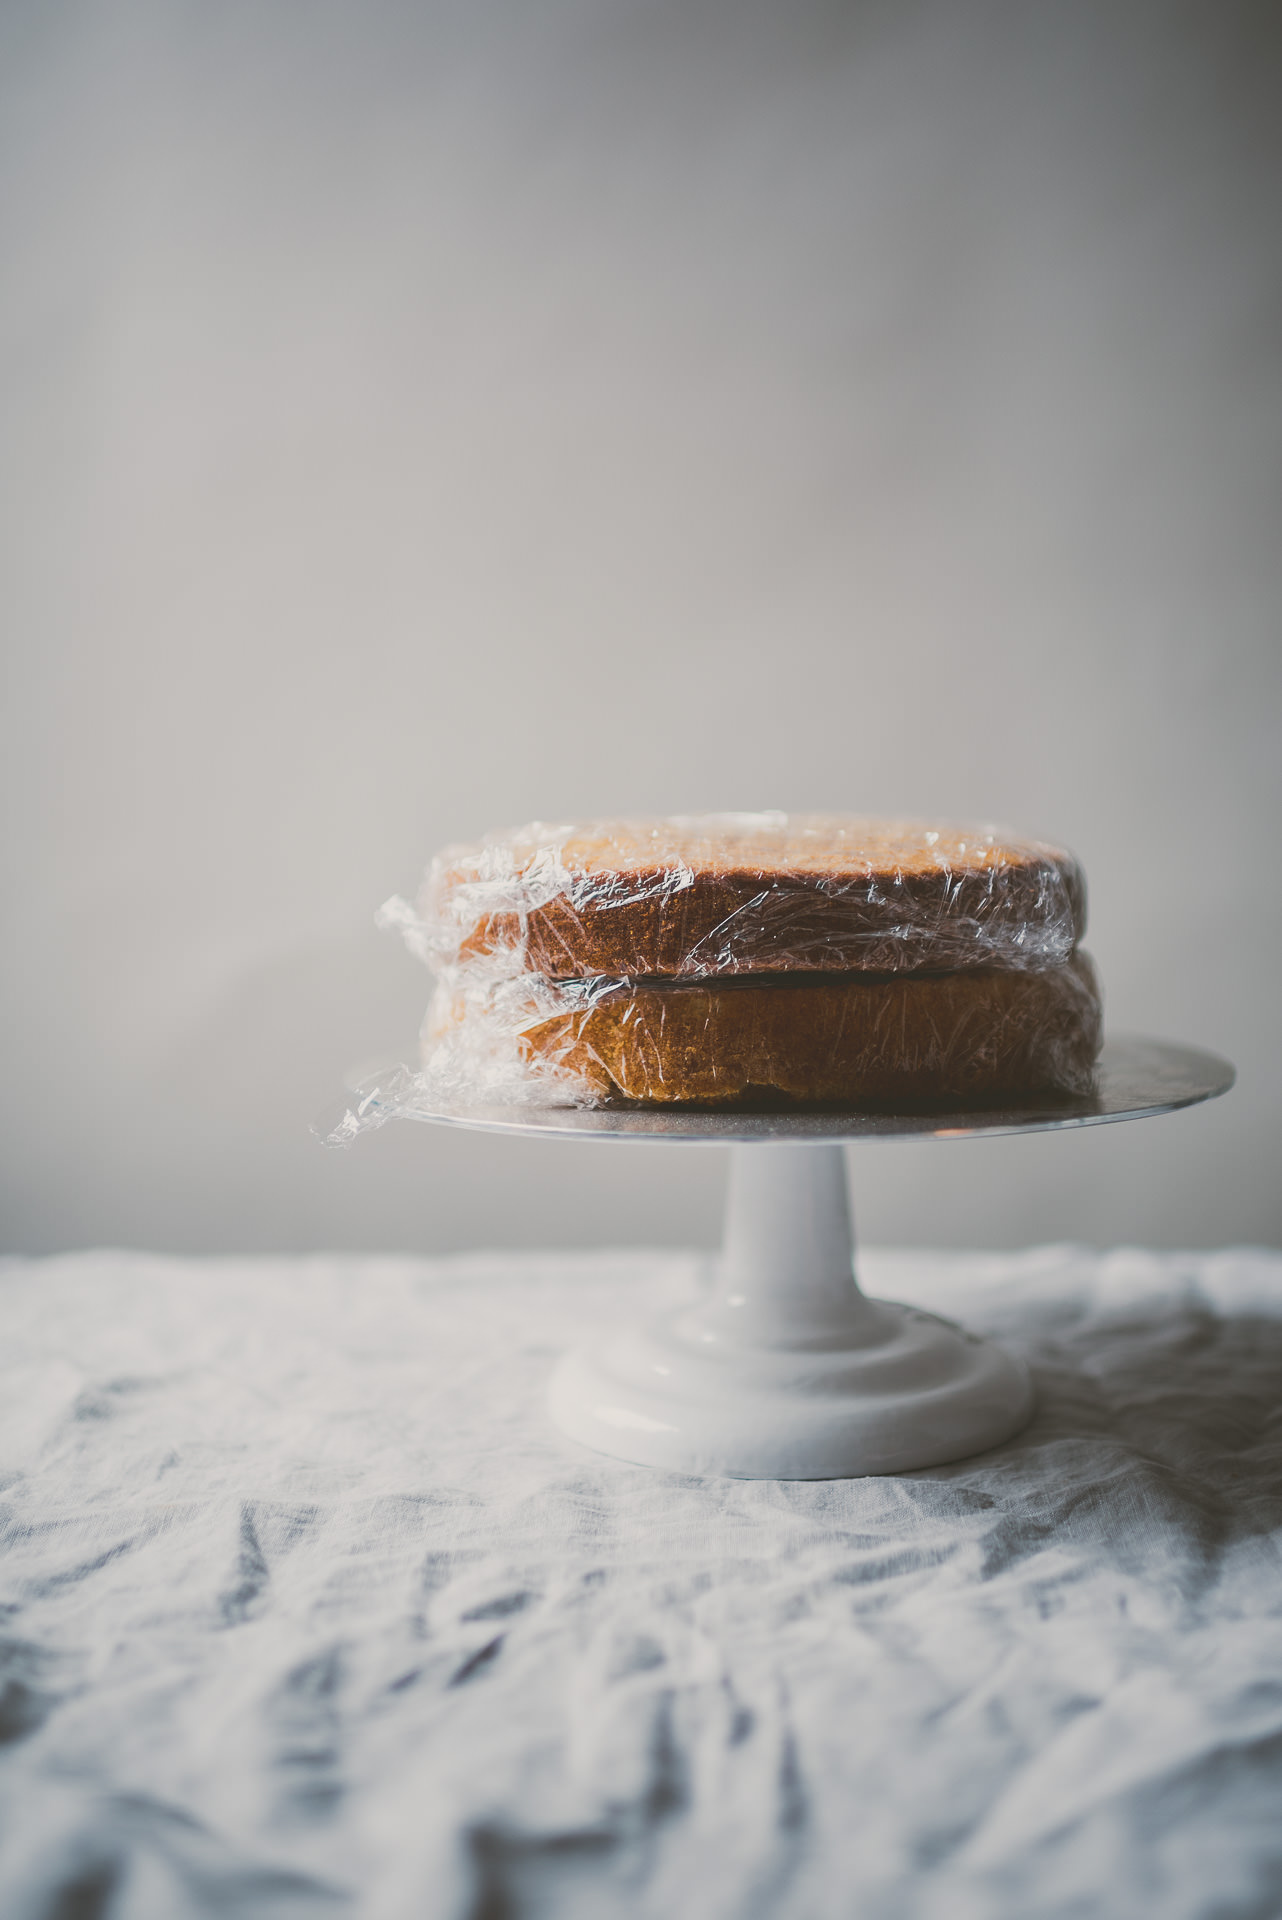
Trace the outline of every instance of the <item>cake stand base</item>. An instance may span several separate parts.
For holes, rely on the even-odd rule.
[[[941,1464],[1000,1444],[1027,1423],[1034,1400],[1025,1367],[1001,1349],[923,1310],[867,1299],[855,1282],[844,1153],[839,1145],[763,1143],[733,1147],[725,1242],[714,1291],[706,1303],[664,1321],[620,1331],[562,1361],[551,1383],[550,1406],[556,1424],[576,1441],[625,1460],[687,1473],[806,1479],[892,1473]]]

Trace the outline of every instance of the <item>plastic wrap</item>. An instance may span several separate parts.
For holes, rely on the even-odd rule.
[[[991,966],[1040,968],[1066,961],[1085,929],[1085,891],[1078,865],[1065,851],[982,827],[947,826],[836,815],[762,813],[527,827],[440,854],[429,870],[415,916],[418,950],[431,966],[531,971],[551,978],[713,977],[753,972],[942,971]]]
[[[738,814],[556,827],[534,826],[446,852],[433,861],[416,908],[394,899],[379,914],[438,975],[423,1034],[422,1070],[380,1087],[375,1114],[446,1104],[598,1104],[613,1100],[725,1104],[807,1100],[877,1105],[936,1100],[958,1102],[1032,1091],[1079,1093],[1089,1088],[1101,1038],[1100,996],[1092,964],[1076,946],[1085,922],[1085,893],[1078,865],[1066,852],[995,831],[826,815]]]
[[[1068,852],[997,831],[815,814],[708,814],[696,817],[523,828],[438,854],[415,905],[395,898],[380,913],[439,977],[422,1036],[422,1066],[381,1085],[371,1117],[444,1104],[600,1104],[612,1099],[711,1104],[818,1099],[875,1106],[922,1100],[978,1100],[1015,1092],[1086,1092],[1100,1045],[1100,993],[1091,962],[1077,947],[1087,909],[1079,866]]]

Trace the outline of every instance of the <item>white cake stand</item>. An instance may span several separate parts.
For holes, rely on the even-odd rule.
[[[705,1302],[674,1317],[622,1329],[562,1360],[549,1388],[552,1417],[563,1431],[591,1448],[632,1462],[694,1474],[809,1479],[899,1472],[944,1463],[999,1444],[1023,1427],[1032,1412],[1032,1391],[1025,1366],[1000,1348],[922,1309],[868,1299],[855,1281],[843,1142],[904,1138],[953,1139],[1060,1129],[1161,1114],[1215,1097],[1233,1085],[1234,1068],[1217,1056],[1184,1046],[1130,1036],[1109,1041],[1102,1054],[1096,1093],[944,1114],[782,1109],[761,1113],[651,1108],[442,1107],[409,1110],[408,1117],[461,1127],[587,1140],[729,1145],[733,1148],[723,1251],[713,1292]]]

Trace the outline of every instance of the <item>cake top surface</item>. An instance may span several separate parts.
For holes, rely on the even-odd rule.
[[[479,846],[448,849],[439,862],[442,879],[551,876],[597,878],[683,873],[691,877],[743,873],[767,879],[793,876],[810,881],[974,872],[1072,863],[1063,850],[989,826],[829,813],[744,812],[637,819],[609,819],[577,824],[532,823],[513,831],[491,834]]]

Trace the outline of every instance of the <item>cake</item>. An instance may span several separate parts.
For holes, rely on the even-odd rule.
[[[1088,1090],[1101,1038],[1100,996],[1092,962],[1078,947],[1087,915],[1081,870],[1065,850],[993,830],[837,815],[752,814],[529,827],[444,853],[430,867],[417,913],[396,902],[385,909],[439,976],[425,1032],[424,1070],[437,1097],[471,1100],[748,1104],[818,1101],[874,1106]]]
[[[455,1041],[474,1056],[515,1046],[529,1072],[580,1087],[596,1100],[619,1098],[647,1103],[756,1104],[769,1099],[875,1104],[977,1099],[1030,1090],[1081,1091],[1088,1087],[1100,1039],[1100,1001],[1090,957],[1079,951],[1067,964],[1045,969],[983,969],[948,974],[751,976],[730,981],[602,981],[583,992],[545,984],[525,996],[441,994],[434,1010],[428,1057]]]
[[[729,814],[571,826],[536,825],[439,855],[429,872],[422,903],[439,963],[456,964],[507,956],[513,964],[548,977],[700,977],[747,972],[952,970],[990,964],[1039,966],[1066,960],[1085,929],[1085,892],[1078,864],[1063,850],[982,829],[824,814]]]

